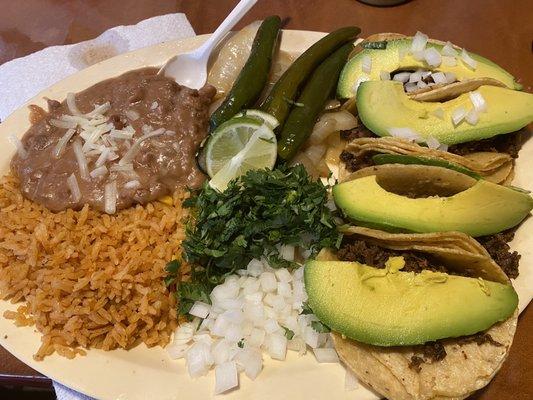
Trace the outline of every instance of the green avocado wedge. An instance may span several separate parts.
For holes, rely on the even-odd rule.
[[[426,165],[446,168],[465,174],[475,179],[481,179],[481,176],[473,171],[458,164],[444,160],[434,158],[419,156],[395,154],[377,154],[372,157],[373,162],[377,165],[392,164],[401,164],[408,165],[412,164],[417,165]]]
[[[413,232],[425,233],[447,231],[459,231],[475,237],[497,233],[517,225],[529,214],[533,207],[533,200],[529,194],[483,180],[474,181],[473,185],[450,196],[434,196],[423,198],[412,198],[389,191],[380,185],[376,175],[368,175],[335,185],[332,190],[335,203],[348,218],[360,225],[375,227],[389,231],[405,230]],[[422,167],[428,169],[437,167]]]
[[[452,114],[462,107],[469,112],[473,107],[469,93],[464,93],[453,99],[442,102],[423,102],[410,99],[404,91],[402,83],[391,81],[371,81],[361,83],[357,94],[356,101],[359,117],[365,126],[378,136],[390,136],[390,128],[409,128],[425,139],[432,137],[438,140],[442,144],[450,145],[488,138],[498,135],[516,131],[526,126],[533,121],[533,94],[495,86],[481,86],[477,90],[485,100],[487,107],[486,112],[479,113],[479,119],[475,125],[471,125],[464,119],[456,125],[452,122]],[[437,115],[437,110],[444,114],[441,119]]]
[[[327,326],[351,339],[378,346],[396,346],[415,345],[446,338],[451,338],[474,334],[487,329],[497,322],[505,320],[513,314],[518,304],[518,296],[512,286],[484,280],[428,271],[417,274],[398,270],[404,265],[401,256],[389,259],[387,269],[378,269],[355,262],[329,261],[308,261],[305,266],[304,275],[305,285],[309,298],[308,302],[315,315]]]
[[[361,80],[380,81],[380,72],[385,71],[390,73],[399,70],[432,69],[424,61],[417,60],[407,53],[411,49],[412,38],[388,40],[385,49],[376,49],[366,48],[358,53],[347,62],[340,75],[337,91],[338,98],[349,98],[354,97],[356,83]],[[520,90],[522,87],[510,73],[491,61],[479,55],[469,52],[470,56],[477,61],[477,66],[474,70],[458,59],[453,66],[442,64],[434,69],[444,73],[449,72],[454,74],[459,81],[475,78],[493,78],[505,84],[508,88]],[[369,75],[363,72],[363,61],[366,57],[370,57],[372,67]],[[427,48],[433,47],[440,52],[444,45],[429,40]],[[406,54],[400,59],[402,53]]]

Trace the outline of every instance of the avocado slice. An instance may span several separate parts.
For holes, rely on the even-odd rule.
[[[335,185],[332,190],[335,203],[347,217],[365,226],[379,227],[385,230],[393,230],[402,229],[415,232],[425,233],[445,231],[460,231],[475,237],[493,234],[515,226],[523,220],[533,208],[533,200],[530,195],[519,191],[484,180],[479,180],[472,186],[449,197],[410,198],[386,190],[378,183],[376,175],[369,175],[356,179]]]
[[[481,56],[469,52],[470,56],[477,61],[477,67],[473,70],[458,59],[456,66],[448,66],[441,64],[438,68],[432,69],[425,62],[414,59],[408,52],[411,48],[412,38],[389,40],[384,49],[365,48],[348,61],[342,71],[339,80],[337,92],[339,98],[350,98],[355,96],[354,87],[358,81],[363,80],[379,81],[381,71],[392,72],[399,70],[414,70],[422,68],[454,73],[459,81],[466,79],[487,77],[495,79],[501,82],[511,89],[521,90],[522,85],[518,84],[513,76],[495,63]],[[370,75],[362,72],[363,59],[367,56],[371,58],[372,64]],[[440,52],[444,48],[442,44],[429,41],[426,48],[433,47]],[[407,54],[400,60],[400,53]]]
[[[377,165],[392,164],[401,164],[408,165],[412,164],[417,165],[425,165],[441,167],[453,170],[467,175],[477,180],[481,179],[481,176],[473,171],[460,165],[444,160],[433,158],[409,155],[391,154],[377,154],[372,157],[373,162]]]
[[[518,296],[511,285],[429,271],[418,274],[398,270],[404,265],[401,256],[389,259],[387,270],[375,268],[355,262],[329,261],[310,261],[305,264],[304,277],[309,305],[318,319],[333,330],[360,342],[381,346],[415,345],[446,338],[451,338],[474,334],[487,329],[497,322],[505,320],[512,315],[518,305]]]
[[[441,143],[449,145],[488,138],[497,135],[516,131],[526,126],[533,121],[533,94],[517,91],[495,86],[481,86],[477,90],[485,99],[488,111],[479,113],[479,119],[476,125],[471,125],[464,120],[455,126],[451,117],[452,113],[460,106],[470,111],[473,107],[469,94],[465,93],[453,99],[442,102],[422,102],[410,99],[404,91],[402,83],[391,81],[369,81],[361,84],[357,93],[356,101],[359,117],[366,127],[379,136],[390,136],[389,129],[408,127],[417,133],[423,138],[433,137]],[[442,119],[433,114],[439,109],[443,109],[445,115]]]

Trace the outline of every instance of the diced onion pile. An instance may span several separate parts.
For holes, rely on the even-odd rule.
[[[431,86],[447,84],[457,82],[457,76],[453,73],[434,72],[427,70],[419,69],[413,72],[405,71],[399,71],[387,76],[385,72],[380,73],[380,80],[387,80],[391,79],[395,81],[402,82],[404,85],[404,90],[408,93]]]
[[[447,42],[440,52],[434,47],[427,47],[429,37],[421,32],[417,32],[414,37],[412,42],[411,47],[407,52],[404,48],[399,54],[399,59],[401,60],[408,54],[418,61],[424,61],[429,67],[436,68],[443,64],[447,66],[456,66],[459,58],[467,68],[475,70],[477,67],[477,61],[471,57],[465,49],[462,49],[460,54],[454,46],[449,42]]]
[[[317,361],[323,363],[339,362],[328,333],[320,333],[313,328],[312,323],[319,320],[312,314],[302,314],[304,303],[307,299],[303,279],[303,267],[291,271],[285,268],[271,269],[265,261],[254,259],[248,265],[246,269],[238,271],[238,275],[229,276],[224,283],[215,287],[210,295],[211,305],[196,301],[189,313],[196,318],[192,322],[182,324],[176,331],[172,342],[167,348],[168,355],[174,359],[184,358],[191,378],[206,375],[211,369],[215,370],[215,393],[221,393],[236,387],[239,381],[239,373],[243,372],[250,379],[256,379],[263,367],[263,353],[276,360],[284,360],[288,351],[294,351],[301,355],[305,354],[308,347],[312,349]],[[294,246],[285,246],[281,253],[286,258],[290,259],[294,257]]]
[[[446,144],[442,144],[435,138],[431,136],[425,138],[417,132],[410,128],[406,127],[393,127],[388,129],[390,136],[406,140],[411,142],[422,143],[426,144],[428,148],[445,151],[449,148]]]

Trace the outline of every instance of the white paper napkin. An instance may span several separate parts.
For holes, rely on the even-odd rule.
[[[68,76],[90,65],[119,54],[148,46],[165,42],[194,36],[195,32],[184,14],[178,13],[159,16],[144,20],[135,25],[114,27],[105,32],[95,39],[71,45],[49,47],[27,56],[10,61],[0,66],[0,121],[4,120],[7,116],[41,91]],[[72,390],[56,382],[53,382],[58,400],[92,400],[92,398]]]
[[[135,25],[114,27],[105,32],[95,39],[71,45],[49,47],[25,57],[15,59],[0,66],[0,121],[4,120],[7,116],[41,91],[68,76],[92,64],[122,53],[164,42],[194,36],[194,31],[184,14],[179,13],[159,16],[144,20]]]

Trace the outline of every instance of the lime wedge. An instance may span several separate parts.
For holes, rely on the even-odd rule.
[[[245,117],[237,117],[230,120],[220,126],[212,135],[206,149],[206,165],[208,173],[211,177],[210,185],[217,190],[224,191],[230,181],[253,169],[273,168],[277,154],[277,143],[275,134],[270,127],[253,118]]]
[[[272,115],[263,111],[255,109],[248,109],[240,112],[234,116],[234,118],[241,117],[249,117],[260,120],[263,124],[264,123],[272,129],[272,130],[279,126],[279,121]]]

